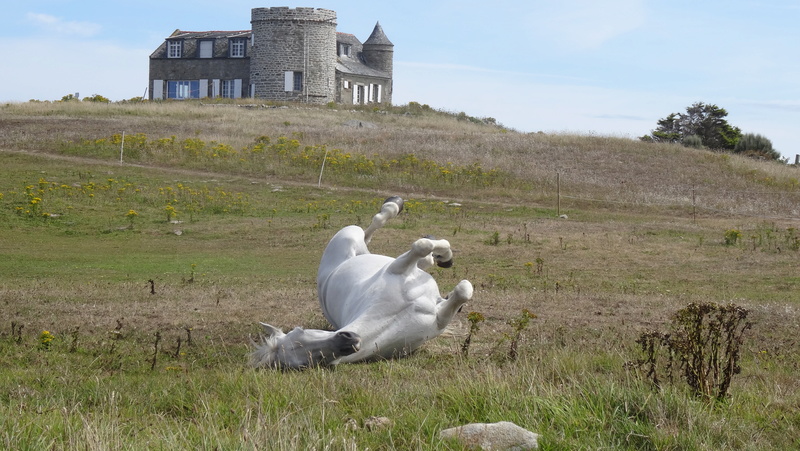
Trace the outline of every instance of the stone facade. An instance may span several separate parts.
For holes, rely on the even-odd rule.
[[[333,100],[334,93],[336,54],[336,13],[326,9],[273,7],[252,9],[252,33],[255,37],[252,48],[250,69],[255,97],[273,100],[304,101],[315,103],[326,103]],[[295,76],[300,77],[302,82],[295,83]]]
[[[391,103],[392,91],[393,45],[384,34],[380,24],[376,25],[368,40],[362,44],[354,35],[336,32],[336,12],[319,8],[272,7],[251,9],[251,30],[231,32],[187,32],[176,30],[150,57],[150,99],[172,99],[218,97],[251,97],[269,100],[351,104]]]
[[[149,96],[150,100],[171,98],[175,99],[217,97],[224,97],[238,98],[247,96],[250,82],[250,58],[248,53],[251,36],[249,31],[221,32],[185,32],[177,30],[150,55]]]

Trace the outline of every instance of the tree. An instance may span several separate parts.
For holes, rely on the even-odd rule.
[[[652,133],[652,140],[666,142],[683,142],[685,138],[694,135],[700,138],[704,146],[714,149],[720,149],[733,150],[741,135],[741,130],[737,127],[730,125],[725,119],[728,113],[725,109],[714,105],[697,102],[686,109],[686,113],[673,113],[658,121],[658,126]]]
[[[668,116],[658,121],[658,128],[652,132],[653,138],[655,141],[668,142],[681,142],[683,135],[680,129],[679,121],[681,115],[677,113],[673,113]]]

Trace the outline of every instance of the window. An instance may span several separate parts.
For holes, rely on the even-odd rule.
[[[365,104],[365,91],[366,86],[362,85],[356,85],[354,91],[354,104]]]
[[[234,80],[222,80],[222,97],[227,98],[235,98],[234,90],[235,86]]]
[[[285,92],[298,91],[303,91],[303,72],[297,71],[285,71]]]
[[[351,44],[339,43],[339,56],[350,56],[351,50]]]
[[[303,89],[303,73],[301,72],[294,72],[294,79],[293,90],[296,91],[302,91]]]
[[[229,56],[233,58],[241,58],[245,57],[246,39],[231,39],[230,42]]]
[[[195,80],[191,81],[167,81],[167,99],[181,99],[200,98],[200,85],[199,80]]]
[[[213,54],[213,46],[214,42],[210,40],[200,40],[199,43],[199,58],[212,58]]]
[[[167,58],[180,58],[182,55],[182,41],[168,41],[167,44],[168,49],[167,50]]]
[[[226,98],[241,98],[242,96],[243,86],[242,79],[232,79],[230,80],[221,80],[221,93],[221,97]],[[217,82],[220,82],[218,79]]]
[[[374,103],[381,103],[382,98],[381,100],[382,86],[379,84],[372,84],[370,87],[371,98],[370,101]]]

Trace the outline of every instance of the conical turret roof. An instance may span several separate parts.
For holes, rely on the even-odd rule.
[[[393,46],[393,44],[386,36],[379,22],[377,22],[375,27],[372,32],[369,38],[365,41],[363,45],[384,45]]]

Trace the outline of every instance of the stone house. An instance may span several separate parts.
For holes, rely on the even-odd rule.
[[[280,101],[297,101],[322,104],[332,102],[348,105],[392,102],[393,45],[378,22],[368,39],[362,43],[353,34],[336,32],[336,12],[327,9],[272,7],[252,9],[251,14],[251,30],[233,31],[175,31],[151,54],[149,68],[149,99],[236,98],[248,97]]]

